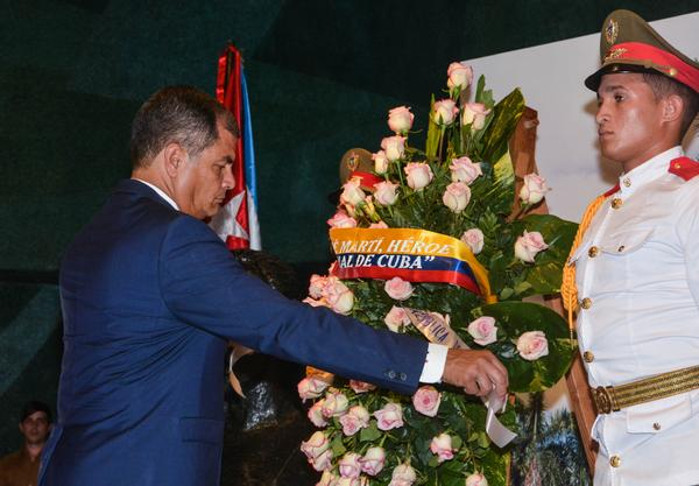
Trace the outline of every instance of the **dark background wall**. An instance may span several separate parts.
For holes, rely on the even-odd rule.
[[[54,282],[62,251],[104,199],[117,180],[128,176],[127,144],[130,120],[141,102],[156,89],[166,84],[191,84],[213,93],[217,56],[230,39],[244,52],[258,160],[259,211],[264,248],[297,266],[302,274],[329,261],[325,221],[334,210],[327,196],[336,189],[339,157],[349,148],[359,146],[375,151],[386,132],[386,110],[401,103],[413,106],[420,127],[424,127],[429,96],[443,88],[448,63],[597,32],[604,17],[614,8],[629,7],[650,21],[699,10],[699,1],[511,0],[496,2],[455,1],[295,0],[182,1],[114,0],[1,0],[0,13],[0,229],[0,453],[17,446],[16,415],[22,402],[36,396],[54,404],[60,354],[60,318]]]

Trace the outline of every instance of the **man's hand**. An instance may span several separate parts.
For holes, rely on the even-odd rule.
[[[503,397],[507,394],[508,376],[506,368],[489,350],[475,350],[449,349],[442,381],[449,384],[463,388],[466,393],[483,397],[495,391],[498,397]]]

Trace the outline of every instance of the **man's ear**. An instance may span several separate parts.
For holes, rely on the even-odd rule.
[[[680,96],[675,94],[671,94],[663,100],[664,105],[663,110],[663,120],[670,122],[679,121],[681,124],[681,119],[683,115],[685,107],[684,104],[684,100]]]
[[[182,164],[186,162],[187,154],[180,144],[176,142],[168,143],[163,150],[163,155],[166,173],[172,178],[175,178]]]

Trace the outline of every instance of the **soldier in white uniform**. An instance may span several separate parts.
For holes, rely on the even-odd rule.
[[[587,87],[597,92],[599,103],[597,117],[601,155],[624,168],[618,184],[588,207],[568,264],[578,291],[570,301],[577,309],[578,341],[599,415],[591,433],[601,446],[595,468],[594,486],[687,486],[699,484],[699,176],[699,164],[684,156],[679,143],[696,116],[699,105],[699,65],[672,47],[638,15],[621,9],[610,14],[603,25],[601,47],[602,68],[584,81]]]

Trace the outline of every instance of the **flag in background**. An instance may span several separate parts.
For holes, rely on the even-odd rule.
[[[240,128],[241,136],[238,141],[236,149],[236,159],[232,170],[236,181],[236,187],[228,192],[220,211],[211,221],[210,225],[231,250],[249,248],[255,250],[261,250],[261,242],[257,212],[257,198],[255,170],[255,159],[251,119],[248,94],[240,52],[230,43],[218,59],[218,69],[216,91],[216,97],[234,116]]]

